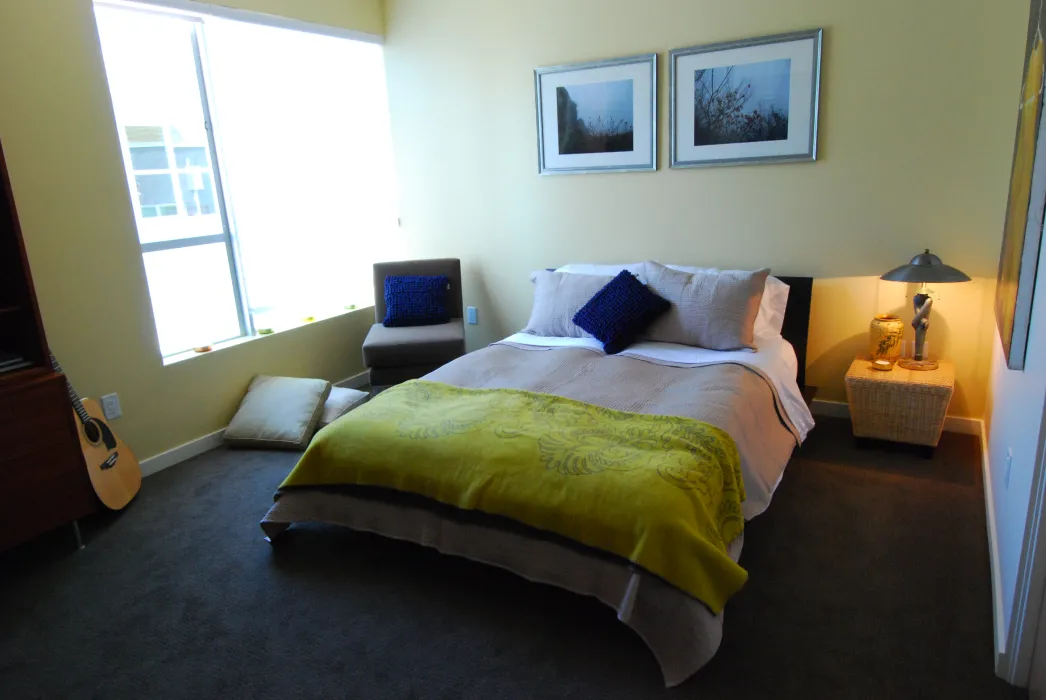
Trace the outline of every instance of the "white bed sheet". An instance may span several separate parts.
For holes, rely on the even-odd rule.
[[[753,368],[768,378],[776,390],[782,406],[797,432],[801,443],[814,425],[814,419],[803,398],[797,382],[798,362],[794,349],[790,343],[781,336],[770,338],[758,338],[756,351],[717,351],[677,344],[643,341],[633,344],[619,354],[626,357],[645,358],[666,362],[695,365],[739,364]],[[505,338],[502,342],[543,347],[582,347],[602,352],[602,343],[594,338],[543,337],[524,333],[517,333]]]

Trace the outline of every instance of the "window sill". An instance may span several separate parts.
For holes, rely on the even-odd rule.
[[[315,317],[310,321],[305,321],[284,327],[267,334],[256,334],[252,336],[243,336],[211,345],[211,351],[199,352],[191,350],[163,357],[163,365],[168,366],[196,358],[211,355],[222,350],[292,331],[301,327],[311,325],[334,318],[363,311],[373,314],[373,304],[370,304]]]

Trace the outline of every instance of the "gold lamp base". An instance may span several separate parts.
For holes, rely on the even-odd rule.
[[[915,371],[930,371],[938,369],[939,365],[938,361],[929,360],[900,359],[897,364],[902,368]]]

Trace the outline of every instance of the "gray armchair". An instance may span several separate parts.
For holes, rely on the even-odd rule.
[[[363,363],[369,368],[372,387],[388,386],[425,375],[452,360],[465,354],[465,342],[460,263],[459,259],[433,259],[425,260],[379,263],[374,265],[375,321],[363,344]],[[437,325],[387,328],[382,324],[386,314],[384,287],[386,277],[405,275],[445,275],[451,280],[448,303],[451,319],[449,323]]]

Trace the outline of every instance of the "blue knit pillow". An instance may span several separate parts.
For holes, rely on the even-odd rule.
[[[602,342],[606,353],[615,354],[625,349],[659,316],[669,310],[671,303],[649,289],[627,270],[623,270],[591,298],[573,317],[573,322]]]
[[[386,315],[382,324],[387,327],[430,325],[447,323],[450,319],[447,301],[450,282],[447,276],[386,276],[384,286],[384,299],[386,307]]]

